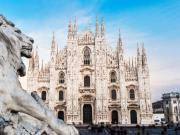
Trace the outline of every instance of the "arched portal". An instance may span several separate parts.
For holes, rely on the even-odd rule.
[[[83,109],[83,123],[90,124],[92,124],[92,106],[89,104],[84,104]]]
[[[58,111],[58,118],[64,121],[64,112],[62,111]]]
[[[130,112],[131,124],[137,124],[137,112],[135,110],[131,110]]]
[[[112,110],[111,116],[112,120],[111,121],[112,124],[117,124],[118,122],[118,111],[114,110],[113,112]]]
[[[41,96],[42,100],[45,101],[46,99],[46,91],[42,91]]]

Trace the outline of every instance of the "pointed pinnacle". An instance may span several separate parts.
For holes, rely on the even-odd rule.
[[[75,15],[74,23],[76,26],[76,17]]]
[[[43,71],[43,61],[42,59],[41,71]]]
[[[38,53],[38,45],[36,45],[36,56]]]
[[[137,55],[140,55],[139,43],[137,41]]]
[[[121,40],[121,32],[119,27],[119,40]]]
[[[95,32],[96,36],[99,34],[99,27],[98,20],[98,16],[96,16],[96,30],[95,28],[96,34]]]

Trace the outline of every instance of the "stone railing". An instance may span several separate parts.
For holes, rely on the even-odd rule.
[[[80,83],[79,88],[79,92],[82,93],[95,93],[95,84],[93,83],[91,83],[89,87],[84,86],[84,84],[82,83]]]

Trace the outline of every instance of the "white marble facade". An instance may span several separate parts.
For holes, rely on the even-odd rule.
[[[29,60],[29,64],[27,78],[27,88],[29,92],[36,91],[48,105],[57,115],[57,117],[64,119],[65,122],[70,123],[92,123],[97,124],[101,122],[108,123],[131,124],[153,124],[152,111],[151,96],[149,78],[149,72],[146,54],[144,47],[137,47],[137,55],[132,59],[125,59],[123,45],[120,35],[117,41],[117,46],[114,50],[108,46],[106,41],[104,21],[102,19],[100,25],[96,19],[96,26],[95,33],[88,29],[88,30],[80,32],[77,29],[76,21],[72,22],[70,20],[68,27],[67,44],[64,49],[58,49],[54,34],[53,35],[49,62],[46,64],[39,65],[39,58],[37,49],[33,54],[33,57]]]

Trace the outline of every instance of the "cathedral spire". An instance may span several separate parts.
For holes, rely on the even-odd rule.
[[[58,56],[59,48],[57,43],[57,48],[56,53]]]
[[[73,31],[73,28],[71,19],[69,20],[68,31],[68,39],[71,39]]]
[[[120,30],[119,28],[119,33],[117,45],[119,54],[120,53],[123,53],[123,46],[121,36]]]
[[[129,66],[129,70],[131,67],[131,61],[130,57],[128,62]]]
[[[135,67],[137,67],[137,58],[135,56],[134,61]]]
[[[104,20],[104,18],[102,18],[101,23],[101,36],[104,37],[105,33]]]
[[[139,43],[137,43],[137,65],[140,66],[142,65],[142,62],[141,55],[139,47]]]
[[[55,35],[53,31],[52,43],[51,45],[51,49],[55,49]]]
[[[140,54],[139,43],[137,43],[137,59],[139,62]]]
[[[34,66],[35,70],[39,70],[39,59],[38,50],[38,46],[36,46],[36,52],[34,62]]]
[[[74,25],[74,33],[76,36],[77,32],[77,21],[75,16]]]
[[[69,20],[68,31],[69,33],[72,32],[72,23],[71,19]]]
[[[56,53],[57,47],[57,46],[55,38],[55,33],[53,32],[52,40],[51,49],[51,56],[55,56],[57,52]]]
[[[134,59],[132,57],[132,68],[134,68]]]
[[[34,49],[32,49],[32,56],[29,60],[29,64],[28,69],[30,71],[34,69]]]
[[[121,37],[120,30],[119,28],[118,40],[117,43],[117,53],[119,64],[121,63],[122,65],[123,62],[124,57],[123,59],[123,53],[124,51]]]
[[[36,48],[35,59],[39,59],[38,50],[38,46],[36,46]]]
[[[144,47],[144,43],[142,43],[142,64],[143,66],[147,65],[147,59],[146,52]]]
[[[57,47],[56,49],[57,45],[56,47],[55,35],[53,31],[52,41],[51,48],[51,60],[54,61],[55,59],[56,54],[57,52],[56,51]]]
[[[69,40],[76,39],[75,36],[76,38],[77,32],[77,23],[76,16],[74,20],[75,21],[71,21],[71,19],[70,19],[68,27],[68,38]]]
[[[98,17],[96,15],[96,30],[95,35],[98,36],[99,34],[99,26],[98,21]]]
[[[43,65],[43,61],[42,59],[41,71],[42,73],[44,68]]]

